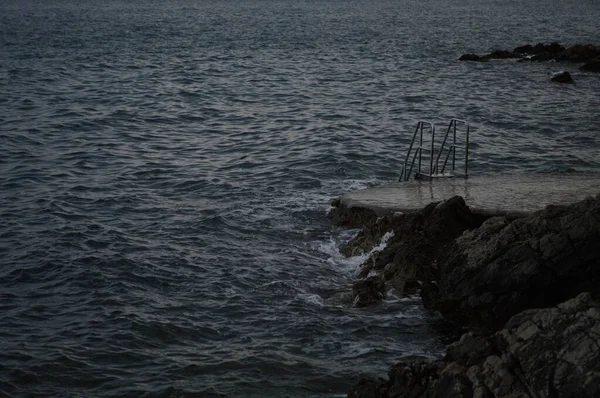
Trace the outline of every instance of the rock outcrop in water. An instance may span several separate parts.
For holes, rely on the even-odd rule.
[[[554,75],[551,79],[553,81],[559,83],[565,83],[570,84],[574,83],[574,81],[571,76],[569,72],[565,71],[564,71]]]
[[[419,212],[404,214],[392,214],[379,218],[372,214],[370,218],[366,209],[356,208],[349,209],[339,204],[334,213],[334,218],[348,225],[356,225],[360,221],[367,221],[364,229],[343,248],[343,253],[348,256],[367,252],[380,242],[384,234],[392,232],[393,236],[388,239],[386,247],[380,252],[374,253],[362,266],[359,276],[363,278],[371,274],[370,283],[360,280],[353,286],[353,300],[361,306],[371,305],[384,298],[387,287],[391,287],[400,295],[417,293],[422,281],[428,281],[434,278],[436,258],[446,251],[454,240],[466,230],[480,226],[486,218],[472,213],[461,197],[455,197],[443,202],[430,204]],[[373,289],[379,289],[381,294],[375,294]],[[356,214],[358,218],[352,218],[351,214]],[[374,279],[381,279],[377,284]]]
[[[503,217],[484,218],[474,215],[460,197],[432,204],[413,214],[391,215],[370,219],[372,229],[366,228],[349,244],[349,250],[367,250],[387,232],[395,232],[385,249],[370,258],[363,266],[360,276],[373,275],[369,279],[369,304],[377,303],[386,284],[401,293],[413,293],[420,289],[425,307],[440,311],[444,317],[472,331],[447,348],[447,356],[439,360],[416,360],[393,365],[389,371],[389,379],[364,379],[351,390],[350,397],[420,397],[433,396],[462,397],[555,397],[564,396],[591,397],[600,396],[600,306],[597,301],[600,293],[600,194],[569,206],[549,206],[528,216],[515,219]],[[356,302],[363,300],[356,288]],[[352,213],[351,208],[340,212]]]
[[[536,61],[541,62],[550,61],[580,63],[586,63],[580,69],[588,71],[599,71],[596,65],[600,60],[600,47],[590,44],[583,45],[579,44],[566,48],[556,42],[549,44],[539,43],[535,45],[529,44],[517,47],[513,51],[505,50],[497,50],[491,53],[481,56],[472,53],[464,54],[458,59],[462,61],[472,61],[483,62],[500,59],[519,59],[519,61]]]

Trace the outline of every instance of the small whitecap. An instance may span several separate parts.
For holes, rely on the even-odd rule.
[[[317,249],[328,256],[327,263],[334,265],[340,266],[350,272],[354,272],[374,253],[382,251],[386,247],[388,242],[394,235],[393,231],[390,231],[383,236],[379,244],[373,248],[370,252],[350,257],[344,256],[340,251],[341,244],[332,237],[330,237],[328,241],[318,243]]]
[[[367,346],[363,343],[360,343],[356,344],[351,344],[346,351],[342,357],[343,358],[355,358],[363,356],[368,354],[372,352],[373,348]]]
[[[317,294],[303,293],[299,293],[296,297],[302,301],[311,305],[322,307],[324,306],[324,302],[322,298]]]

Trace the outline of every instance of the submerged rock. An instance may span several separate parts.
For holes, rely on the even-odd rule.
[[[527,310],[513,317],[502,330],[488,337],[466,334],[457,342],[448,347],[446,357],[439,360],[416,360],[395,364],[388,370],[389,380],[380,379],[363,379],[349,392],[348,396],[364,398],[419,397],[596,397],[600,394],[600,305],[586,292],[553,308]]]

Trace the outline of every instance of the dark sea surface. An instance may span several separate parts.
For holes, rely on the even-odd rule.
[[[424,311],[418,298],[389,298],[383,305],[367,310],[356,309],[340,298],[350,287],[363,257],[344,259],[338,248],[355,233],[334,227],[326,216],[332,199],[345,191],[396,180],[414,125],[421,119],[445,125],[452,116],[468,120],[472,127],[471,174],[600,173],[600,75],[580,72],[577,65],[504,61],[484,63],[457,62],[462,52],[482,53],[534,42],[600,43],[600,2],[455,0],[410,1],[324,0],[124,1],[0,1],[0,395],[52,397],[83,396],[210,397],[317,397],[343,395],[360,376],[385,375],[388,365],[410,355],[441,356],[445,346],[445,325],[438,315]],[[576,85],[550,84],[551,74],[563,70],[572,72]]]

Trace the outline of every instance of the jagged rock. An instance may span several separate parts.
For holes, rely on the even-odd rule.
[[[369,248],[378,243],[386,232],[393,231],[393,236],[388,240],[387,245],[381,252],[373,254],[363,265],[359,277],[365,277],[373,270],[382,272],[384,281],[394,288],[399,295],[416,293],[420,287],[422,281],[428,281],[437,278],[436,259],[452,242],[466,230],[475,228],[481,225],[486,217],[472,213],[461,197],[457,196],[444,201],[433,203],[418,212],[401,215],[389,215],[365,227],[342,251],[347,254],[357,254],[356,248]]]
[[[559,54],[556,58],[557,61],[580,62],[587,62],[599,56],[600,56],[600,49],[596,46],[591,44],[583,45],[578,44],[568,48]]]
[[[527,44],[527,45],[520,46],[515,48],[513,51],[514,53],[521,54],[534,54],[534,48],[531,44]]]
[[[466,53],[468,54],[464,54],[458,59],[461,61],[478,61],[480,60],[480,56],[470,53]]]
[[[354,305],[359,308],[373,305],[378,303],[385,298],[385,294],[384,283],[380,277],[376,276],[372,276],[354,283],[352,289],[352,294]]]
[[[399,363],[389,368],[389,381],[380,379],[372,380],[363,379],[351,392],[350,397],[370,398],[413,397],[487,397],[493,398],[526,397],[550,398],[555,397],[600,397],[600,306],[588,293],[584,293],[554,308],[526,310],[510,319],[505,328],[488,337],[480,337],[470,334],[448,348],[448,353],[445,358],[438,360],[416,360]],[[361,395],[351,395],[358,391]]]
[[[341,202],[340,198],[337,198],[332,201],[331,205],[333,208],[330,214],[334,222],[338,225],[351,228],[362,227],[374,223],[378,217],[374,211],[370,209],[359,207],[348,207]]]
[[[546,46],[542,45],[543,51],[540,52],[548,52],[552,54],[558,54],[562,53],[565,49],[565,47],[556,42],[552,42],[551,44]]]
[[[358,255],[372,251],[373,247],[379,244],[385,234],[396,229],[403,221],[403,214],[399,213],[397,214],[389,214],[382,217],[373,219],[371,218],[365,217],[366,221],[361,226],[363,227],[358,234],[343,246],[341,252],[347,257]]]
[[[543,52],[534,55],[529,58],[530,61],[545,62],[555,59],[555,55],[551,53],[547,52]]]
[[[496,330],[502,327],[511,316],[527,308],[546,307],[554,305],[582,291],[588,291],[600,296],[600,202],[600,194],[569,206],[550,206],[529,216],[511,222],[503,218],[493,218],[483,223],[480,228],[466,232],[455,241],[452,249],[446,256],[439,258],[437,283],[425,284],[422,289],[423,295],[429,298],[424,304],[430,308],[437,309],[448,319],[455,320],[464,325],[477,325],[485,330]]]
[[[387,397],[387,381],[382,378],[372,379],[362,378],[359,383],[350,390],[348,394],[348,398],[382,398]]]
[[[561,83],[566,83],[570,84],[574,83],[574,81],[571,76],[569,72],[565,71],[562,72],[554,74],[552,78],[551,77],[551,81]]]
[[[451,362],[455,362],[463,366],[471,366],[479,362],[484,358],[492,354],[492,346],[487,339],[477,336],[472,333],[465,333],[458,342],[453,343],[446,347],[446,355],[445,360]]]
[[[541,396],[600,397],[600,306],[594,301],[589,293],[582,293],[575,298],[550,309],[525,311],[512,318],[503,330],[496,334],[496,345],[502,351],[504,363],[510,368],[515,367],[522,376],[530,391],[537,392]]]
[[[551,56],[555,56],[559,54],[565,50],[565,47],[554,41],[552,44],[546,45],[542,43],[539,43],[534,46],[530,44],[518,47],[513,50],[514,53],[526,55],[534,55],[547,54]]]
[[[592,72],[600,72],[600,56],[599,56],[597,57],[596,57],[579,68],[580,70]]]

